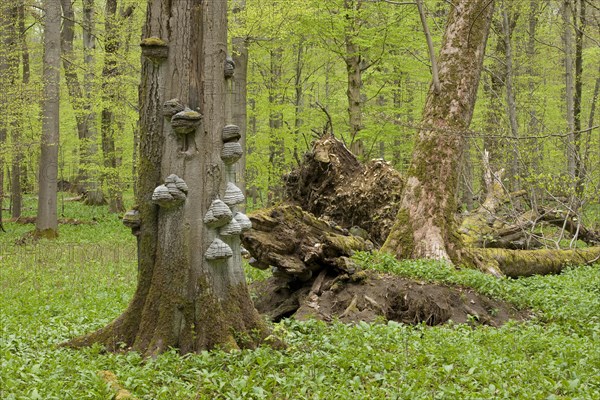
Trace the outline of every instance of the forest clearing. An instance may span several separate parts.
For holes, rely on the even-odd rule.
[[[319,399],[340,398],[457,399],[490,398],[543,399],[600,398],[600,132],[597,107],[600,94],[600,9],[592,0],[422,0],[232,1],[22,0],[0,5],[0,86],[3,95],[0,136],[0,399]]]

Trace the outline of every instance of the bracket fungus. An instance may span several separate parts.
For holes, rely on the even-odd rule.
[[[163,109],[162,110],[163,116],[170,118],[174,116],[176,114],[180,112],[185,110],[185,106],[183,105],[179,99],[175,98],[165,102],[163,105]]]
[[[169,50],[167,42],[160,38],[156,37],[150,37],[142,40],[140,44],[142,51],[142,55],[147,58],[156,63],[160,62],[167,58]]]
[[[207,250],[204,257],[208,260],[216,260],[225,259],[229,258],[233,256],[233,252],[231,248],[226,243],[219,239],[215,238],[210,245]]]
[[[221,153],[221,158],[223,162],[227,165],[231,165],[238,161],[241,157],[243,153],[243,150],[239,142],[235,141],[233,142],[228,142],[224,143]]]
[[[170,174],[165,180],[163,185],[156,187],[152,195],[152,201],[162,207],[168,208],[179,204],[186,199],[187,187],[183,179],[174,174]]]
[[[140,215],[138,210],[132,209],[134,210],[128,210],[124,215],[122,219],[123,224],[128,227],[132,229],[132,230],[140,228]]]
[[[252,228],[252,224],[249,218],[244,214],[240,212],[237,212],[234,217],[234,218],[239,224],[241,228],[242,232],[244,232]]]
[[[215,199],[211,204],[208,210],[203,219],[203,222],[209,227],[216,228],[227,224],[232,218],[232,213],[228,206],[224,202],[219,199]]]
[[[233,183],[229,182],[227,185],[223,199],[224,203],[231,207],[244,202],[245,198],[241,190]]]
[[[232,57],[228,55],[226,58],[224,68],[224,77],[227,79],[233,77],[235,68],[235,63]]]
[[[222,131],[222,141],[226,143],[227,142],[238,141],[241,137],[241,133],[240,128],[239,126],[230,124],[225,126]]]
[[[225,237],[234,236],[240,235],[242,231],[240,224],[233,217],[230,222],[222,227],[221,227],[219,231],[220,235]]]
[[[184,110],[177,113],[173,115],[171,119],[171,123],[173,130],[177,133],[182,135],[187,134],[194,132],[201,122],[202,116],[203,115],[198,112],[190,109],[186,107]]]
[[[152,196],[152,202],[162,207],[169,207],[175,199],[174,199],[166,185],[158,185],[154,190]]]

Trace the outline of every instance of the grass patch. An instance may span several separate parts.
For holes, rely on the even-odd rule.
[[[599,265],[571,269],[558,276],[499,280],[473,270],[455,270],[443,264],[425,261],[399,262],[383,254],[359,254],[356,259],[372,268],[421,280],[466,285],[491,296],[509,300],[522,307],[529,307],[540,317],[525,323],[510,323],[498,329],[482,326],[451,325],[438,327],[410,326],[395,323],[346,325],[338,323],[284,321],[273,328],[290,346],[279,352],[269,348],[228,353],[217,351],[182,357],[171,351],[151,360],[144,360],[137,354],[104,354],[99,346],[77,351],[55,347],[58,343],[106,324],[125,308],[133,292],[136,279],[135,252],[115,253],[115,248],[135,249],[135,240],[118,219],[99,208],[94,211],[97,225],[61,226],[59,239],[22,247],[12,245],[22,232],[23,226],[7,223],[8,234],[0,234],[0,399],[110,399],[111,393],[96,373],[101,370],[113,370],[123,386],[141,399],[487,399],[495,398],[526,399],[600,399],[600,269]],[[69,215],[92,213],[75,204]],[[264,279],[268,272],[253,270],[252,279]]]

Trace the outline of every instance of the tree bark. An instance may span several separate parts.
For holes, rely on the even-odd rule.
[[[166,3],[161,0],[150,0],[148,6],[142,44],[143,63],[140,96],[140,164],[137,196],[139,223],[131,225],[138,238],[138,286],[129,307],[121,316],[99,331],[71,341],[68,345],[79,346],[99,342],[116,351],[121,344],[147,355],[157,354],[171,347],[177,348],[183,353],[196,352],[217,347],[231,348],[252,347],[266,336],[266,327],[253,306],[247,289],[241,264],[239,236],[225,236],[224,230],[213,224],[231,222],[233,214],[239,216],[230,197],[234,170],[230,159],[219,157],[226,146],[222,140],[222,131],[225,124],[225,88],[224,67],[226,56],[226,2],[185,0]],[[156,196],[166,187],[161,185],[173,173],[185,181],[187,188],[178,185],[176,191],[171,184],[167,192],[177,196],[169,198]],[[181,119],[196,117],[203,115],[201,122],[197,119],[184,130],[175,131]],[[229,214],[217,210],[215,203],[218,197],[231,204]],[[215,215],[228,217],[218,219]]]
[[[59,99],[61,40],[60,34],[61,14],[60,0],[44,0],[45,15],[44,28],[44,45],[43,68],[44,95],[42,105],[43,112],[42,119],[41,153],[40,157],[39,174],[38,212],[36,222],[36,235],[54,239],[58,235],[57,206],[58,149],[59,145],[60,112],[59,107]]]
[[[465,141],[464,133],[471,121],[489,28],[493,12],[493,2],[482,0],[463,0],[456,2],[450,13],[439,59],[441,92],[437,95],[431,85],[422,117],[422,126],[413,151],[413,156],[396,222],[382,249],[393,253],[399,258],[431,258],[450,261],[459,261],[462,245],[456,234],[454,215],[456,208],[455,195],[459,170],[459,164]]]

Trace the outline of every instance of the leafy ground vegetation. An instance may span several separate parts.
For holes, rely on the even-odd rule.
[[[215,351],[181,357],[174,352],[168,352],[153,359],[145,360],[135,353],[111,354],[98,347],[79,350],[60,348],[57,344],[106,324],[124,309],[135,287],[136,271],[134,238],[115,216],[102,207],[91,208],[65,202],[64,215],[94,224],[60,225],[60,238],[53,242],[44,241],[16,246],[14,242],[33,226],[6,223],[7,233],[0,234],[0,399],[110,399],[114,394],[98,375],[98,371],[109,370],[115,373],[122,385],[140,399],[555,399],[600,399],[600,265],[573,268],[558,276],[535,277],[515,280],[493,278],[473,270],[455,270],[442,264],[422,261],[397,262],[389,256],[377,254],[360,254],[355,257],[364,266],[424,281],[462,284],[490,296],[511,301],[516,307],[531,309],[532,318],[526,322],[511,322],[499,328],[470,324],[451,324],[435,327],[402,325],[395,322],[347,325],[339,323],[285,321],[273,327],[274,333],[289,345],[284,351],[264,347],[251,351],[231,352]],[[249,279],[263,279],[265,272],[247,269]]]

